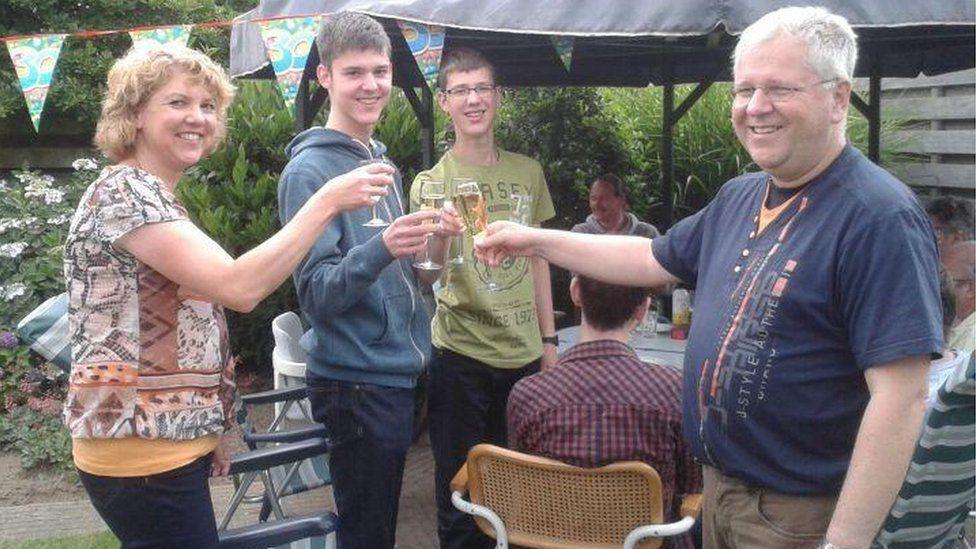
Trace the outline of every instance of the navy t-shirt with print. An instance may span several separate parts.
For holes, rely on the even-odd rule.
[[[910,356],[937,354],[943,349],[937,270],[938,260],[933,229],[910,190],[849,145],[825,172],[810,182],[784,211],[759,234],[756,224],[769,177],[763,173],[745,175],[729,181],[706,208],[675,225],[667,234],[653,241],[654,256],[668,272],[696,287],[694,313],[685,360],[683,397],[684,433],[698,459],[750,484],[792,494],[830,494],[839,492],[869,395],[863,374],[867,368]]]

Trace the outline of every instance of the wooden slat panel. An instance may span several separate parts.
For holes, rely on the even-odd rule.
[[[976,70],[966,70],[957,72],[944,74],[931,77],[907,78],[891,78],[882,80],[882,86],[883,90],[927,88],[939,86],[962,85],[976,83]]]
[[[976,166],[972,165],[927,163],[905,163],[903,164],[893,164],[887,167],[905,183],[914,186],[948,187],[953,188],[976,189]]]
[[[976,132],[964,130],[930,131],[919,130],[907,130],[896,133],[890,145],[894,151],[924,154],[956,154],[971,155],[976,153]]]
[[[972,120],[976,115],[976,96],[947,96],[945,97],[913,98],[902,98],[884,99],[882,102],[883,116],[889,115],[908,120],[950,120],[967,119]]]

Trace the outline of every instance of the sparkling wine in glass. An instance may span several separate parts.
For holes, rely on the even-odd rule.
[[[463,221],[467,232],[472,238],[486,229],[488,222],[486,202],[477,181],[469,180],[459,184],[456,188],[453,203]],[[496,291],[501,289],[500,285],[493,279],[491,267],[486,266],[487,281],[484,289],[488,291]]]
[[[458,191],[462,185],[468,184],[466,188],[470,191],[472,184],[476,190],[478,184],[469,178],[460,177],[456,177],[452,179],[453,195],[446,200],[445,204],[451,204],[460,214],[461,206],[456,202],[458,195]],[[460,265],[464,264],[464,247],[465,239],[463,235],[459,235],[453,239],[456,241],[456,253],[450,259],[448,263],[452,265]]]
[[[421,211],[439,211],[443,206],[445,199],[445,187],[443,182],[427,178],[419,179],[420,189]],[[424,259],[413,263],[413,267],[424,270],[439,270],[442,266],[432,260],[430,253],[430,237],[432,233],[427,234],[424,255]],[[432,232],[437,222],[433,219],[423,222],[429,225]]]
[[[389,222],[381,218],[378,213],[377,206],[378,202],[384,198],[381,196],[377,196],[371,208],[371,219],[364,223],[363,226],[368,227],[384,227],[389,225]],[[361,166],[377,163],[387,164],[392,166],[392,163],[381,157],[379,158],[364,159],[359,162]]]

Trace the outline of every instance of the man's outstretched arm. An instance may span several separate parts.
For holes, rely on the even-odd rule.
[[[488,226],[485,237],[476,239],[475,248],[478,257],[492,264],[498,264],[505,256],[525,256],[540,257],[563,268],[582,275],[609,283],[633,286],[653,287],[678,282],[677,278],[666,271],[654,257],[650,239],[632,236],[582,234],[565,231],[526,227],[511,222],[495,222]]]

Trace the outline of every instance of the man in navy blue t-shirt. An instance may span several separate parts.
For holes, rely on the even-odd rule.
[[[928,220],[909,189],[845,142],[845,126],[857,49],[855,36],[847,21],[820,8],[785,8],[769,13],[744,31],[735,51],[732,120],[736,135],[762,172],[744,175],[726,183],[707,207],[675,225],[665,236],[652,240],[631,237],[573,234],[494,223],[478,246],[478,254],[492,262],[504,255],[537,255],[577,273],[614,283],[654,286],[681,281],[696,287],[695,313],[685,359],[683,389],[683,430],[697,458],[705,464],[703,527],[705,547],[868,548],[901,485],[924,416],[928,362],[941,351],[942,336],[935,236]]]

